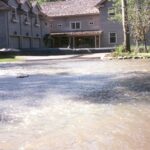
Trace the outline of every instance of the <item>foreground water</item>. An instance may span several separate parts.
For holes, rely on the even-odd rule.
[[[150,150],[150,64],[150,60],[111,61],[89,60],[74,60],[65,60],[34,62],[29,62],[18,64],[6,64],[0,65],[1,70],[0,75],[0,150],[113,150]],[[23,78],[19,78],[21,75],[30,75]]]

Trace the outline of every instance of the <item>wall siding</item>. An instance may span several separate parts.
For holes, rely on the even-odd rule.
[[[50,26],[51,32],[62,32],[77,31],[86,31],[99,30],[99,25],[100,21],[99,19],[99,15],[88,15],[86,16],[77,16],[71,17],[73,16],[69,17],[53,18],[51,19],[54,21],[50,21]],[[77,22],[75,21],[80,22],[81,22],[81,29],[77,30],[72,30],[70,27],[70,22]],[[90,21],[93,21],[94,24],[92,25],[90,25]],[[58,24],[62,24],[62,27],[58,27]]]
[[[7,12],[3,11],[0,11],[0,48],[8,47],[8,42],[7,27]]]
[[[111,7],[112,7],[112,3],[108,1],[104,3],[104,7],[100,8],[100,30],[102,30],[103,31],[101,39],[101,46],[104,47],[110,47],[122,44],[123,42],[123,31],[122,24],[117,22],[111,21],[108,15],[108,8]],[[109,33],[111,32],[115,32],[117,35],[117,43],[115,44],[110,44],[109,41]]]

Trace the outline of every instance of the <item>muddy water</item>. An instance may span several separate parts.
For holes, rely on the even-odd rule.
[[[49,61],[37,64],[30,65],[27,63],[17,66],[13,64],[4,66],[3,71],[3,75],[0,76],[0,150],[113,150],[150,150],[150,65],[150,61],[146,60],[141,61],[137,60],[133,61],[112,61],[102,62],[98,60],[93,61],[71,60],[67,60],[65,61],[54,61],[54,63],[49,62]],[[30,76],[26,78],[17,78],[18,73],[26,73]],[[7,69],[7,74],[4,75]]]

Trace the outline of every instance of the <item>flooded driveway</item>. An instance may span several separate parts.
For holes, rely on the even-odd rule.
[[[102,61],[98,59],[67,59],[65,60],[51,60],[29,61],[22,63],[14,64],[0,64],[0,150],[149,150],[150,148],[150,60],[118,60]]]

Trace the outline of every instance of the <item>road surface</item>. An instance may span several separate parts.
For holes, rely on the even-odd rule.
[[[0,64],[0,150],[113,150],[150,150],[150,60],[106,60],[82,58],[73,57],[75,58],[69,58],[53,60],[29,60],[25,62]]]

